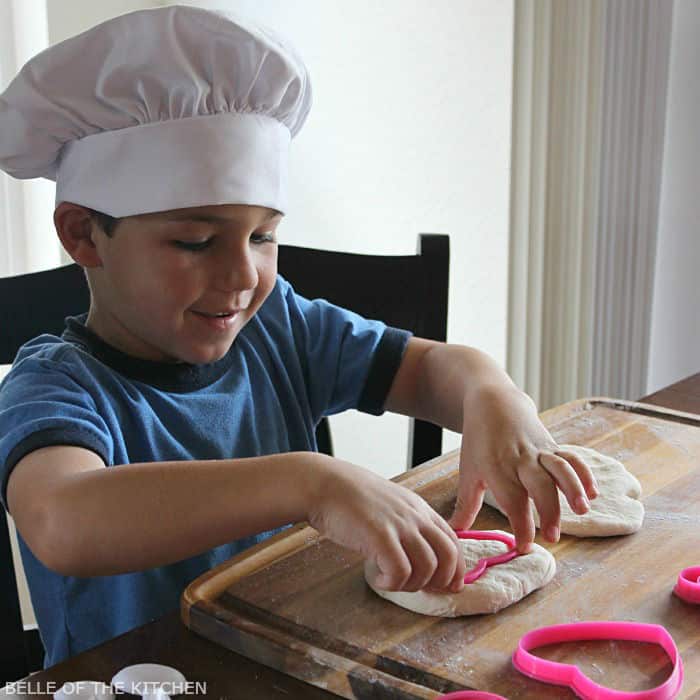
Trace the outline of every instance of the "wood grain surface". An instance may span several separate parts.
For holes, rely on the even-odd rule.
[[[190,629],[225,647],[312,684],[347,698],[435,698],[442,692],[464,688],[487,690],[510,698],[574,698],[573,692],[527,679],[513,669],[509,660],[519,638],[533,627],[579,620],[631,620],[661,624],[668,629],[680,650],[685,668],[685,683],[679,698],[700,697],[700,608],[683,602],[670,593],[680,569],[700,563],[700,417],[647,405],[592,398],[553,409],[542,416],[557,442],[586,445],[621,460],[642,484],[646,515],[642,529],[632,536],[580,539],[564,536],[557,545],[544,544],[557,558],[558,574],[549,585],[499,613],[446,620],[414,614],[376,596],[364,583],[361,558],[321,537],[311,528],[299,526],[250,550],[201,577],[184,592],[181,616]],[[626,691],[650,689],[664,680],[671,668],[663,651],[654,645],[603,641],[557,645],[537,651],[543,657],[577,663],[598,683]],[[457,453],[450,453],[395,479],[420,494],[445,516],[453,506],[457,472]],[[508,529],[506,518],[485,505],[474,526],[480,529]]]

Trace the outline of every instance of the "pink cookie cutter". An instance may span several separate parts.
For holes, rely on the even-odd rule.
[[[674,593],[683,600],[690,603],[700,604],[700,566],[695,566],[684,569],[679,575],[677,583],[674,588]]]
[[[489,557],[480,559],[474,568],[467,572],[464,578],[464,584],[471,584],[480,578],[489,567],[507,562],[515,558],[520,555],[515,548],[516,544],[514,537],[504,533],[474,530],[455,530],[459,539],[468,539],[486,541],[497,541],[505,544],[510,548],[507,552]]]
[[[632,622],[596,621],[555,625],[532,630],[521,638],[511,660],[515,668],[528,677],[551,684],[569,687],[582,700],[672,700],[680,691],[683,680],[683,669],[681,657],[672,638],[665,628],[659,625]],[[576,666],[546,660],[531,654],[531,649],[551,644],[574,641],[611,639],[653,643],[662,647],[673,664],[673,669],[668,679],[662,684],[650,690],[634,692],[620,691],[604,687],[591,680]]]

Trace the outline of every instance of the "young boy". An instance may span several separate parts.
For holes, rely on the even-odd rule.
[[[0,458],[3,502],[15,520],[48,666],[173,609],[184,587],[199,574],[287,524],[307,520],[324,535],[377,561],[383,588],[461,590],[465,567],[452,527],[415,494],[360,467],[315,452],[314,427],[322,417],[351,407],[378,414],[385,410],[426,419],[463,434],[459,490],[451,526],[468,528],[479,509],[487,484],[508,513],[520,549],[526,552],[535,534],[527,497],[534,498],[547,539],[558,539],[558,486],[579,514],[596,493],[590,470],[573,455],[562,453],[539,420],[534,405],[490,359],[477,350],[420,339],[323,302],[303,300],[276,272],[276,232],[284,211],[288,144],[304,122],[311,101],[307,71],[294,51],[273,34],[226,14],[177,6],[120,16],[43,52],[27,64],[0,99],[0,166],[16,177],[44,176],[57,180],[55,226],[65,249],[86,271],[92,297],[88,315],[69,319],[62,337],[41,336],[22,347],[0,393]]]

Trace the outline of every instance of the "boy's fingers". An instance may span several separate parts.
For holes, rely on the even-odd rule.
[[[535,526],[528,496],[526,490],[520,485],[518,494],[510,494],[510,496],[499,501],[499,496],[494,492],[497,501],[502,507],[508,518],[516,540],[516,547],[519,553],[524,554],[529,552],[535,535]]]
[[[410,564],[411,570],[409,577],[401,587],[402,591],[414,592],[422,589],[430,582],[438,566],[439,561],[438,555],[429,541],[418,531],[407,536],[401,541]]]
[[[576,472],[569,462],[556,454],[545,452],[541,452],[538,456],[538,462],[548,473],[564,494],[573,511],[580,515],[586,514],[590,507],[584,488]]]
[[[559,538],[560,508],[559,498],[556,485],[552,478],[546,471],[537,465],[521,469],[520,480],[533,501],[540,517],[540,528],[545,538],[551,542],[557,542]]]
[[[460,541],[455,532],[455,529],[441,516],[436,512],[434,512],[433,522],[451,540],[455,548],[461,551],[461,546]]]
[[[437,556],[437,567],[425,588],[427,588],[444,592],[453,582],[460,559],[464,560],[451,537],[440,528],[436,527],[430,535],[431,539],[431,544]]]
[[[445,533],[450,540],[456,561],[452,575],[444,587],[455,593],[460,591],[464,586],[463,580],[466,573],[466,560],[465,562],[461,541],[457,536],[454,529],[439,514],[435,513],[434,521],[443,533]]]
[[[401,590],[403,586],[409,578],[411,574],[411,564],[406,554],[398,541],[393,540],[390,542],[386,542],[383,550],[379,552],[375,560],[378,568],[379,572],[374,582],[377,588],[384,590]]]
[[[460,484],[456,503],[453,514],[449,520],[449,525],[455,529],[467,529],[471,526],[482,506],[485,489],[483,486],[475,484]]]
[[[588,465],[577,455],[571,452],[564,450],[556,450],[555,454],[565,459],[574,470],[580,480],[589,499],[594,499],[599,493],[598,486],[592,471]]]

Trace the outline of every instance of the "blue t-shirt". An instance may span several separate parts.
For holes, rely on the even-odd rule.
[[[62,337],[43,335],[24,345],[0,388],[0,470],[3,506],[6,502],[7,481],[14,466],[29,452],[50,445],[78,445],[96,452],[108,467],[129,463],[238,458],[316,449],[315,427],[322,417],[352,408],[379,415],[410,335],[319,300],[310,301],[297,295],[287,281],[279,276],[273,291],[221,360],[207,365],[167,364],[133,358],[111,347],[84,326],[85,317],[69,318]],[[44,567],[19,536],[20,548],[38,624],[46,651],[46,667],[153,619],[178,606],[181,592],[198,575],[272,534],[268,532],[245,538],[171,565],[123,575],[86,578],[63,576]]]

